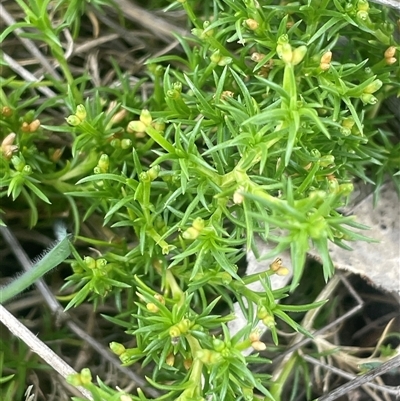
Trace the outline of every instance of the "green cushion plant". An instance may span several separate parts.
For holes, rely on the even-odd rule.
[[[275,344],[279,341],[275,320],[281,319],[294,330],[309,335],[293,318],[293,313],[320,307],[324,302],[302,305],[282,305],[275,302],[296,288],[302,276],[308,250],[315,246],[321,258],[324,278],[328,280],[335,273],[328,249],[330,243],[349,248],[347,241],[369,238],[352,229],[363,228],[353,217],[343,216],[339,210],[347,203],[355,178],[380,186],[387,175],[392,176],[398,188],[399,145],[395,145],[379,111],[384,99],[399,93],[400,70],[391,12],[364,0],[311,0],[284,4],[256,0],[178,1],[168,8],[185,10],[193,30],[189,37],[178,37],[183,52],[149,59],[140,81],[132,86],[127,74],[114,64],[120,88],[90,87],[89,75],[73,76],[60,41],[61,28],[75,24],[77,15],[85,11],[86,2],[57,1],[58,26],[53,25],[44,12],[50,1],[17,1],[27,18],[3,32],[1,40],[18,27],[31,28],[25,36],[46,45],[59,64],[60,80],[50,76],[39,84],[26,83],[14,77],[2,78],[0,123],[3,135],[1,164],[3,209],[29,212],[29,226],[48,221],[62,212],[69,214],[76,240],[97,249],[102,257],[82,256],[71,240],[72,272],[62,289],[73,292],[66,309],[88,302],[96,306],[113,298],[120,315],[105,317],[137,340],[132,349],[114,342],[109,346],[125,366],[137,363],[147,367],[149,384],[165,393],[160,400],[250,400],[257,394],[274,401],[280,400],[280,390],[269,393],[270,381],[267,375],[254,373],[248,365],[266,363],[264,358],[253,355],[245,357],[241,351],[251,346],[259,351],[265,348],[254,326],[261,320],[271,331]],[[250,249],[257,254],[256,236],[276,245],[268,256],[273,258],[290,249],[294,277],[289,288],[271,290],[269,276],[287,271],[272,268],[256,276],[240,277],[237,265]],[[107,386],[100,380],[95,385],[87,368],[69,380],[90,390],[95,400],[148,400],[142,391],[129,395]],[[249,324],[232,337],[225,324],[234,317],[214,312],[222,304],[232,308],[232,299],[239,300]],[[81,225],[98,215],[113,234],[112,241],[100,237],[83,237]],[[50,135],[66,137],[65,148],[47,147]],[[266,291],[258,294],[245,286],[257,279],[262,281]],[[53,89],[57,95],[46,100],[39,90],[44,87]],[[141,98],[139,89],[146,81],[151,83],[146,100]],[[49,116],[54,109],[61,110],[65,124]],[[106,9],[106,1],[94,1],[94,6]]]

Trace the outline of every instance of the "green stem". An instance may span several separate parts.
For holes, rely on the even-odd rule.
[[[295,365],[297,359],[297,355],[293,354],[290,358],[284,365],[282,370],[279,375],[279,376],[273,383],[270,389],[270,393],[275,401],[280,401],[281,399],[281,394],[284,387],[285,383],[292,372]]]
[[[173,155],[174,154],[176,153],[175,148],[168,140],[163,137],[161,133],[149,125],[146,129],[146,133],[157,143],[169,153]]]
[[[66,80],[68,85],[70,86],[75,100],[77,104],[83,103],[83,99],[81,94],[76,86],[75,80],[71,73],[70,68],[65,58],[63,50],[58,46],[53,43],[50,38],[48,41],[53,55],[58,62],[61,69]]]
[[[283,84],[283,89],[288,93],[290,98],[289,105],[284,100],[282,103],[282,109],[286,109],[297,110],[297,95],[296,80],[295,76],[294,67],[291,63],[286,64],[284,69]]]
[[[182,3],[182,5],[190,20],[196,28],[200,29],[201,28],[202,28],[201,24],[195,14],[191,6],[188,1],[186,1]]]

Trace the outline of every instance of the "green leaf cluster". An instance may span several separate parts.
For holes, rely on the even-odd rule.
[[[73,23],[76,34],[80,31],[77,16],[85,12],[86,2],[56,2],[61,24],[54,26],[42,15],[49,2],[18,2],[27,20],[2,33],[2,39],[18,27],[35,27],[28,37],[47,45],[60,66],[60,77],[50,77],[38,84],[25,84],[14,77],[2,78],[0,121],[2,137],[0,164],[2,198],[5,209],[17,211],[21,219],[34,227],[43,215],[50,219],[62,213],[71,215],[77,240],[72,270],[62,290],[69,290],[67,308],[91,301],[95,307],[113,297],[121,314],[107,319],[126,328],[138,344],[126,350],[122,344],[113,345],[124,364],[140,363],[151,370],[148,381],[167,394],[158,399],[205,399],[212,393],[225,400],[254,400],[254,391],[269,397],[267,377],[252,374],[247,365],[264,361],[260,357],[243,357],[241,351],[255,342],[249,339],[260,319],[270,328],[275,344],[279,340],[275,322],[279,318],[294,330],[307,334],[291,314],[319,307],[322,303],[289,306],[276,303],[289,289],[271,291],[268,276],[278,273],[272,268],[260,274],[266,290],[259,294],[244,286],[256,278],[242,278],[237,265],[250,249],[257,255],[256,236],[274,245],[268,257],[279,257],[283,251],[290,250],[293,269],[292,291],[299,284],[308,250],[315,246],[321,257],[324,276],[327,281],[334,271],[329,252],[330,242],[349,249],[346,241],[369,239],[353,230],[364,226],[338,212],[347,202],[356,178],[380,186],[389,174],[399,187],[399,149],[385,123],[389,117],[379,114],[383,100],[399,93],[400,74],[399,51],[391,12],[362,0],[310,0],[282,5],[270,0],[179,1],[171,4],[170,9],[184,8],[193,29],[189,38],[178,37],[182,52],[150,59],[140,80],[133,84],[125,72],[113,62],[120,86],[93,88],[87,75],[73,76],[58,37],[63,27]],[[224,325],[232,316],[222,316],[213,310],[225,305],[233,309],[233,298],[239,302],[249,324],[232,338]],[[91,390],[96,400],[132,398],[109,388],[100,381],[95,387],[87,370],[70,380]],[[99,218],[112,239],[82,234],[82,226]],[[97,249],[98,257],[81,255],[78,248],[84,245]],[[46,88],[56,93],[50,100],[30,95]],[[49,110],[60,108],[66,121],[55,121]],[[138,94],[146,85],[151,88],[143,100]],[[96,0],[95,7],[105,7],[106,2]],[[140,390],[134,400],[146,400]]]

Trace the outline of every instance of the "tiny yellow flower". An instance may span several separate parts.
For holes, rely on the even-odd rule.
[[[266,343],[264,343],[260,341],[255,341],[253,342],[252,342],[251,346],[257,351],[262,351],[266,349],[267,348],[265,344]]]
[[[246,19],[244,22],[245,26],[249,29],[253,31],[257,29],[259,27],[259,23],[256,20],[252,19]]]
[[[14,153],[18,150],[18,146],[13,144],[16,137],[16,133],[9,133],[3,140],[0,146],[1,150],[2,155],[3,154],[6,159],[11,159],[13,153]]]
[[[384,56],[386,59],[394,57],[396,53],[396,48],[395,46],[391,46],[387,48],[384,54]]]
[[[39,119],[37,119],[33,121],[29,124],[29,132],[31,132],[32,133],[37,131],[41,124]]]
[[[175,357],[173,354],[169,354],[166,358],[166,364],[170,366],[173,366],[174,365]]]

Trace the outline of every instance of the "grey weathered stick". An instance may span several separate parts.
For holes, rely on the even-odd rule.
[[[170,23],[162,18],[161,18],[141,7],[127,0],[113,0],[119,6],[121,11],[127,19],[138,23],[142,26],[149,30],[155,35],[165,42],[169,43],[174,36],[173,34],[176,33],[182,35],[188,34],[187,31]]]
[[[361,376],[359,376],[347,383],[334,390],[328,394],[318,398],[314,401],[333,401],[353,390],[371,381],[375,378],[391,370],[400,366],[400,355],[397,356],[384,363],[380,366],[376,368]],[[400,387],[398,387],[397,397],[400,396]]]
[[[371,0],[372,2],[387,6],[400,10],[400,1],[398,0]]]
[[[358,377],[353,374],[348,373],[334,366],[328,365],[314,358],[307,355],[301,355],[306,361],[318,366],[322,367],[323,369],[328,370],[339,376],[340,376],[348,380],[352,380]],[[398,395],[398,388],[384,385],[379,385],[372,382],[369,382],[364,384],[364,385],[381,392],[393,395]]]
[[[78,373],[56,354],[45,344],[30,331],[0,304],[0,320],[13,334],[24,342],[28,347],[45,361],[56,371],[65,378],[72,374]],[[85,397],[90,400],[93,400],[91,394],[85,389],[81,387],[76,387],[81,393]]]
[[[17,39],[22,42],[24,46],[41,65],[45,70],[48,73],[58,80],[61,80],[61,76],[57,72],[51,65],[46,57],[42,54],[33,41],[25,37],[24,38],[25,32],[20,28],[14,29],[14,33]],[[3,20],[9,27],[17,23],[12,16],[2,4],[0,4],[0,16]]]

